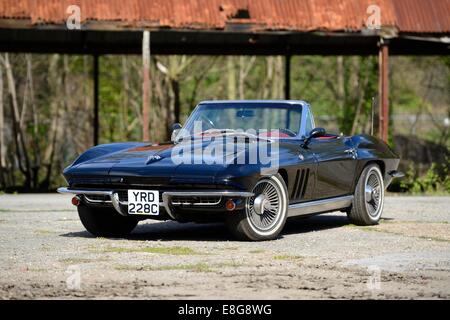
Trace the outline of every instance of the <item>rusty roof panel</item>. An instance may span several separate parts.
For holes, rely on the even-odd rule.
[[[399,32],[424,33],[450,33],[450,0],[252,0],[109,0],[0,0],[0,19],[28,19],[32,25],[49,24],[63,25],[68,16],[67,9],[68,5],[79,5],[83,24],[93,21],[117,23],[124,28],[141,28],[147,26],[182,29],[226,29],[229,24],[250,24],[258,27],[253,30],[285,30],[305,32],[317,30],[330,31],[362,31],[366,26],[366,21],[369,15],[367,11],[369,6],[375,4],[379,6],[381,11],[381,25],[397,28]]]
[[[397,19],[397,25],[399,29],[404,32],[417,32],[417,30],[421,30],[423,32],[450,32],[450,0],[433,1],[433,0],[414,1],[410,0],[397,0],[393,2]]]

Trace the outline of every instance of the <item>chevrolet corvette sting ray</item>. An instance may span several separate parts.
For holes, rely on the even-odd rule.
[[[89,232],[96,236],[117,237],[125,236],[133,230],[139,221],[144,219],[173,220],[181,222],[200,222],[223,221],[237,238],[243,240],[269,240],[278,237],[289,217],[310,215],[334,211],[346,212],[350,221],[358,225],[377,225],[382,213],[385,190],[394,178],[403,176],[398,170],[399,158],[383,141],[365,134],[350,136],[332,134],[316,127],[310,105],[303,101],[250,101],[206,101],[199,104],[188,118],[184,126],[177,124],[173,127],[172,141],[165,143],[131,142],[106,144],[95,146],[80,155],[63,173],[69,187],[58,188],[58,193],[73,193],[72,203],[76,205],[82,223]]]

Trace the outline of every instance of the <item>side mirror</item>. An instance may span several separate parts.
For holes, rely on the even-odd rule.
[[[318,127],[313,129],[312,129],[308,135],[304,140],[302,146],[303,147],[305,147],[310,143],[311,139],[324,136],[326,135],[326,131],[324,128]]]
[[[172,125],[172,129],[171,140],[173,143],[175,140],[175,139],[180,131],[182,127],[183,126],[179,123],[175,123]]]

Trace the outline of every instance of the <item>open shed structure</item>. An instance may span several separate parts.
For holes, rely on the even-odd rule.
[[[94,55],[94,124],[94,144],[98,143],[98,86],[98,56],[104,54],[144,54],[143,115],[143,137],[147,138],[149,99],[146,90],[149,80],[148,57],[149,51],[153,54],[222,55],[285,55],[285,98],[290,99],[290,56],[295,55],[379,55],[379,136],[387,141],[389,105],[388,63],[390,55],[448,55],[450,51],[450,0],[151,0],[1,0],[0,5],[0,51],[11,52],[85,54]],[[81,28],[73,28],[78,17]]]

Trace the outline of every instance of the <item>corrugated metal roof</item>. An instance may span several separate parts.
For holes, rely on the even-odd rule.
[[[81,10],[82,23],[89,27],[89,22],[105,22],[104,28],[108,28],[108,24],[123,28],[155,27],[181,29],[227,29],[228,25],[237,24],[252,25],[254,30],[277,30],[306,31],[320,30],[333,31],[359,31],[366,28],[367,8],[375,3],[381,10],[381,25],[387,27],[395,27],[400,32],[423,33],[450,33],[450,0],[254,0],[0,0],[0,18],[30,20],[30,26],[44,24],[63,25],[68,16],[66,10],[69,5],[78,5]]]

